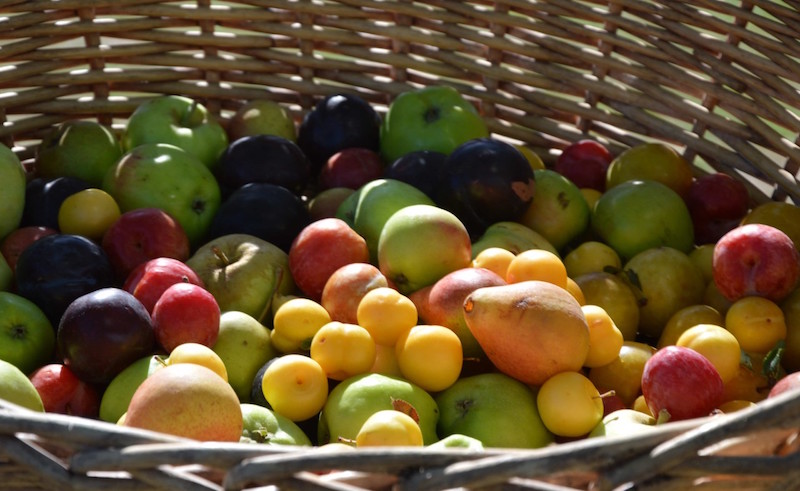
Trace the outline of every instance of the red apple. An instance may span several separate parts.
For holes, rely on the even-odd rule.
[[[58,230],[49,227],[41,226],[24,226],[14,230],[7,235],[0,244],[0,251],[6,260],[13,273],[15,271],[18,258],[24,249],[37,240],[45,236],[50,235],[57,234]]]
[[[122,288],[135,296],[145,307],[151,315],[155,304],[167,288],[176,283],[191,283],[202,287],[206,287],[195,271],[188,266],[182,261],[171,258],[162,257],[152,259],[136,267],[127,277]]]
[[[628,409],[621,397],[613,393],[607,393],[602,395],[603,409],[603,417],[615,411],[622,409]]]
[[[158,208],[142,208],[124,212],[107,230],[102,239],[102,247],[119,277],[125,279],[135,267],[151,259],[162,257],[168,257],[183,261],[187,260],[190,254],[190,247],[188,237],[179,222],[166,212]]]
[[[749,197],[747,189],[742,182],[724,173],[714,173],[701,176],[693,180],[685,200],[693,222],[695,235],[695,242],[700,245],[717,242],[723,235],[737,226],[748,212],[749,208]]]
[[[357,318],[356,314],[359,302],[367,292],[375,288],[389,286],[387,279],[376,266],[366,262],[348,264],[337,269],[328,279],[323,290],[320,302],[330,315],[332,320],[346,323],[357,324]]]
[[[768,394],[768,398],[774,397],[782,393],[800,388],[800,372],[792,372],[782,377],[773,385]]]
[[[327,218],[335,217],[338,209],[343,201],[356,191],[352,188],[338,187],[334,187],[321,191],[309,201],[308,206],[309,214],[312,221]]]
[[[713,364],[704,356],[698,352],[686,347],[671,345],[658,350],[645,363],[642,375],[642,393],[652,414],[660,421],[674,421],[706,416],[713,412],[724,400],[724,385],[720,376]]]
[[[464,358],[483,358],[484,352],[465,323],[463,306],[465,298],[477,288],[489,286],[498,286],[506,284],[505,280],[494,272],[484,268],[466,267],[447,274],[428,287],[412,292],[409,296],[416,306],[421,322],[427,324],[442,325],[454,331],[461,341]]]
[[[91,418],[98,418],[101,395],[95,387],[79,379],[68,366],[58,363],[53,363],[42,366],[31,373],[30,379],[40,396],[46,412],[63,414]]]
[[[357,189],[368,182],[380,178],[383,173],[383,164],[379,154],[367,148],[352,147],[341,150],[329,157],[320,172],[320,185],[323,190],[336,187],[342,187]]]
[[[311,299],[319,301],[328,278],[340,267],[352,263],[369,262],[369,252],[365,239],[351,228],[345,221],[335,217],[314,221],[304,227],[292,242],[288,255],[289,269],[297,287]]]
[[[776,228],[765,224],[747,224],[735,228],[721,237],[715,245],[712,258],[712,268],[713,278],[721,294],[732,303],[745,296],[761,296],[777,302],[786,297],[795,287],[800,276],[800,254],[787,234]]]
[[[213,295],[201,286],[190,283],[175,283],[165,290],[153,307],[152,314],[153,327],[157,342],[169,353],[178,345],[190,342],[212,347],[216,342],[219,332],[221,314],[219,305]]]
[[[554,166],[554,170],[574,183],[577,187],[595,189],[601,192],[605,190],[607,169],[614,158],[604,145],[594,140],[584,139],[570,144],[558,157]]]

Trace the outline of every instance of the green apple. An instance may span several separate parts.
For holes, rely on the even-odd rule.
[[[380,152],[385,162],[393,162],[398,158],[413,151],[424,150],[437,151],[448,155],[459,145],[469,140],[490,136],[486,123],[473,105],[468,101],[455,89],[449,86],[432,86],[405,92],[396,97],[390,105],[382,124],[380,134]]]
[[[690,213],[683,199],[674,190],[659,182],[651,180],[633,180],[621,183],[603,193],[596,203],[591,218],[591,228],[598,238],[616,250],[623,260],[628,259],[648,248],[663,246],[668,246],[686,253],[690,252],[694,246],[694,229]]]
[[[229,143],[226,131],[214,116],[210,114],[205,106],[197,101],[187,97],[174,95],[165,95],[150,99],[138,106],[129,118],[122,136],[123,150],[129,151],[142,144],[166,143],[179,147],[195,156],[208,168],[213,168]]]
[[[101,399],[99,411],[99,418],[105,422],[117,423],[125,412],[135,391],[146,378],[157,370],[165,366],[164,360],[157,355],[149,355],[139,359],[124,369],[112,379],[104,391]]]
[[[107,172],[119,159],[123,153],[121,144],[116,134],[107,126],[95,121],[81,120],[71,120],[60,124],[45,135],[37,149],[35,164],[37,175],[46,178],[54,178],[67,176],[82,179],[93,187],[100,187]]]
[[[515,254],[531,249],[539,249],[549,251],[559,256],[559,251],[544,236],[527,226],[520,223],[509,221],[503,221],[491,224],[478,239],[473,242],[472,247],[472,254],[473,258],[482,251],[491,247],[499,247],[510,251]]]
[[[198,274],[207,290],[214,296],[223,312],[231,310],[243,312],[253,317],[260,322],[270,322],[271,304],[276,294],[290,294],[295,292],[295,284],[290,272],[287,253],[271,243],[249,234],[228,234],[214,239],[200,246],[185,263]]]
[[[44,412],[44,407],[41,397],[33,384],[26,374],[21,371],[18,367],[9,362],[0,359],[0,399],[4,400],[34,411]]]
[[[436,426],[439,416],[439,412],[436,402],[430,394],[411,382],[401,378],[375,373],[367,373],[348,378],[337,384],[331,391],[320,415],[318,427],[319,444],[335,443],[340,439],[353,440],[368,417],[379,410],[394,409],[394,400],[404,401],[412,406],[417,413],[425,445],[431,444],[437,441]]]
[[[242,442],[248,442],[278,445],[312,446],[311,440],[296,423],[264,406],[248,403],[242,403],[243,427]]]
[[[431,448],[445,449],[454,448],[478,451],[483,451],[485,448],[482,442],[475,438],[461,434],[451,434],[428,446]]]
[[[55,343],[55,330],[45,314],[38,306],[28,299],[14,293],[3,291],[0,295],[0,358],[14,365],[27,374],[50,361],[54,355]]]
[[[297,138],[295,123],[288,111],[281,105],[275,101],[263,99],[254,99],[240,106],[230,119],[228,125],[228,135],[231,142],[243,137],[262,134],[279,136],[294,142]]]
[[[509,376],[499,373],[491,372],[463,377],[450,387],[439,393],[435,399],[441,413],[437,429],[439,436],[443,438],[455,434],[463,434],[481,441],[485,447],[508,448],[540,448],[554,442],[554,436],[544,425],[538,411],[535,392],[527,385]]]
[[[0,241],[20,226],[25,204],[26,180],[25,170],[16,154],[8,147],[0,143],[0,179],[3,189],[0,195]]]
[[[270,330],[253,317],[243,312],[231,310],[221,313],[218,337],[212,348],[215,353],[221,358],[226,367],[229,383],[234,389],[241,402],[250,402],[252,383],[259,369],[271,359],[279,354],[271,344]]]
[[[210,170],[206,167],[193,155],[173,145],[155,144],[141,144],[127,153],[111,168],[104,178],[103,189],[113,197],[123,213],[140,208],[160,208],[180,223],[192,245],[196,246],[206,233],[220,205],[221,195],[219,185]]]
[[[0,254],[0,292],[5,291],[9,291],[13,288],[13,284],[14,274],[4,255]]]
[[[650,415],[637,410],[626,408],[622,408],[614,411],[604,416],[600,423],[588,434],[588,438],[606,436],[618,436],[638,434],[644,431],[653,430],[656,424],[656,419]]]
[[[550,169],[534,170],[535,190],[533,200],[519,221],[545,237],[557,250],[563,250],[566,246],[579,238],[588,228],[590,221],[590,208],[584,196],[578,187],[566,177]]]
[[[378,241],[385,223],[396,211],[409,205],[422,204],[435,205],[434,201],[422,191],[413,186],[402,181],[391,179],[378,179],[366,183],[351,194],[338,206],[335,216],[345,221],[360,235],[366,240],[372,262],[377,260]]]
[[[451,212],[433,205],[421,204],[404,207],[393,214],[385,223],[378,242],[378,267],[387,279],[402,293],[407,294],[434,283],[448,273],[470,266],[472,261],[471,244],[469,233],[461,221]]]

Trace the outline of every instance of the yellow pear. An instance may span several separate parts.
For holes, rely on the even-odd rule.
[[[478,288],[466,297],[464,304],[465,319],[468,327],[491,361],[500,371],[529,385],[540,385],[551,376],[562,371],[579,371],[583,365],[589,350],[589,328],[580,304],[566,289],[544,281],[530,280],[511,284]]]

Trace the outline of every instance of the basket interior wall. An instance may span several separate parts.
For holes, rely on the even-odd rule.
[[[652,139],[671,143],[693,163],[698,173],[719,170],[745,180],[756,199],[800,200],[797,176],[800,169],[800,5],[791,1],[536,1],[528,0],[478,1],[279,0],[161,2],[134,0],[82,1],[5,1],[0,3],[0,139],[26,159],[33,157],[37,140],[53,125],[72,118],[90,118],[119,127],[142,100],[160,94],[181,94],[199,99],[224,120],[246,99],[267,98],[284,103],[299,120],[322,95],[355,91],[383,112],[396,94],[417,87],[442,83],[456,87],[480,109],[495,134],[527,144],[549,162],[570,142],[586,137],[601,140],[615,152]]]

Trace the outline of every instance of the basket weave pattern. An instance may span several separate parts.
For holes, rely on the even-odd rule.
[[[0,141],[13,147],[23,161],[33,159],[38,141],[54,125],[73,118],[93,119],[120,128],[140,102],[160,94],[180,94],[198,99],[224,122],[245,100],[264,98],[282,102],[298,120],[323,96],[341,92],[357,93],[383,111],[398,93],[435,83],[454,86],[476,105],[496,135],[524,143],[550,163],[558,151],[579,138],[595,138],[615,152],[651,140],[670,142],[691,162],[698,174],[715,170],[730,173],[746,183],[755,201],[800,199],[797,177],[800,166],[800,5],[797,1],[629,1],[306,0],[196,1],[101,0],[0,0]],[[438,489],[463,486],[505,489],[610,489],[634,482],[638,489],[797,489],[800,485],[795,438],[800,416],[800,401],[785,396],[741,415],[665,425],[647,437],[579,441],[533,451],[492,450],[479,454],[456,451],[380,450],[334,454],[266,446],[201,444],[70,417],[32,415],[9,406],[0,406],[0,489],[241,489],[273,483],[284,489]],[[313,472],[340,469],[331,475]]]

